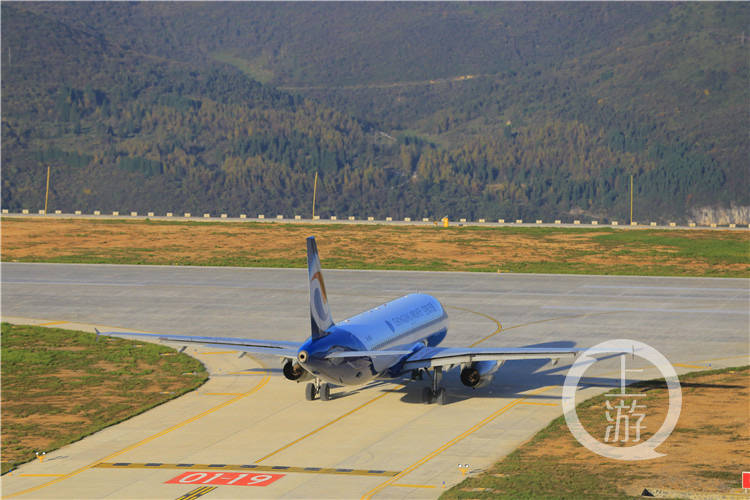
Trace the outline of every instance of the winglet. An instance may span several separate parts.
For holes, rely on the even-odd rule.
[[[329,307],[315,238],[312,236],[307,238],[307,247],[308,269],[310,293],[311,335],[312,339],[316,339],[326,335],[329,328],[334,325]]]

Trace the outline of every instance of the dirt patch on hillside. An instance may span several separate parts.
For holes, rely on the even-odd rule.
[[[2,260],[7,261],[108,262],[117,263],[264,266],[303,266],[305,262],[304,237],[316,234],[322,259],[332,267],[551,272],[635,274],[639,268],[650,274],[688,275],[750,275],[750,258],[734,259],[683,251],[682,244],[643,243],[637,240],[604,244],[596,238],[614,231],[610,229],[553,229],[545,231],[534,228],[527,231],[517,228],[473,228],[420,226],[263,224],[255,223],[164,223],[148,221],[95,221],[82,219],[2,219]],[[689,245],[690,240],[712,238],[719,242],[740,242],[750,248],[750,231],[671,231],[669,238]]]

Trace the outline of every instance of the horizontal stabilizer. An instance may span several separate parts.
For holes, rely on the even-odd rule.
[[[326,355],[326,359],[339,358],[375,357],[380,356],[404,356],[412,353],[414,351],[408,350],[376,350],[372,351],[340,351],[331,353]]]

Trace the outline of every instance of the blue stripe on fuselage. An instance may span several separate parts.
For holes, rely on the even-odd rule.
[[[447,315],[439,301],[430,295],[422,294],[410,294],[345,320],[328,329],[328,335],[315,340],[310,339],[299,349],[308,352],[308,361],[302,365],[315,376],[333,383],[348,385],[355,385],[363,383],[379,375],[398,376],[404,356],[381,356],[373,357],[324,359],[326,355],[332,352],[343,350],[351,351],[400,349],[414,351],[426,345],[436,346],[444,339],[447,332]]]

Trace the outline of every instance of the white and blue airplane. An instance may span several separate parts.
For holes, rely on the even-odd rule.
[[[507,360],[532,359],[557,359],[568,356],[574,357],[581,349],[571,348],[459,348],[437,347],[447,336],[448,316],[440,302],[430,295],[418,293],[406,295],[337,323],[332,319],[315,239],[310,236],[307,240],[307,249],[310,301],[311,336],[304,342],[234,338],[111,332],[96,332],[108,336],[132,336],[185,345],[194,344],[281,357],[284,377],[295,382],[311,381],[306,386],[306,399],[330,400],[331,385],[361,385],[376,378],[391,379],[410,374],[412,379],[421,379],[423,373],[432,371],[432,385],[423,389],[423,402],[445,404],[447,391],[441,386],[442,371],[459,365],[461,383],[475,389],[489,383],[500,366]]]

